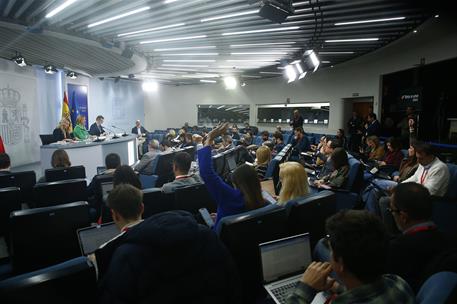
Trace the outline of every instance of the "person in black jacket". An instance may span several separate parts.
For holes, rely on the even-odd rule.
[[[135,123],[135,127],[132,128],[131,133],[139,136],[143,136],[149,133],[141,124],[140,120],[137,120]]]
[[[303,118],[300,114],[298,110],[294,110],[292,120],[289,124],[292,126],[293,130],[295,130],[300,127],[301,128],[303,128],[304,119]]]
[[[70,123],[66,118],[62,118],[58,126],[54,129],[53,134],[54,140],[55,142],[60,141],[70,141],[72,140],[69,127],[70,127]]]
[[[104,119],[104,117],[100,115],[99,114],[96,118],[96,121],[90,126],[89,133],[90,135],[97,136],[97,137],[103,135],[105,132],[104,128],[102,126]]]
[[[394,188],[389,210],[393,215],[396,225],[403,233],[391,241],[390,252],[388,256],[388,272],[397,274],[407,281],[414,291],[417,292],[422,284],[433,271],[434,265],[429,265],[437,256],[447,250],[450,244],[432,221],[433,203],[429,191],[423,185],[416,183],[400,183]],[[454,271],[452,268],[447,270]]]
[[[132,226],[123,226],[128,228],[121,237],[117,247],[114,252],[106,272],[99,282],[99,303],[198,303],[241,303],[239,279],[232,258],[215,233],[205,226],[198,224],[190,213],[183,211],[170,211],[154,215]],[[128,186],[130,191],[140,191]]]

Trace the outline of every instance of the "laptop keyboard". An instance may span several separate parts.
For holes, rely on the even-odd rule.
[[[286,299],[287,297],[293,290],[296,286],[297,285],[297,281],[289,283],[276,288],[272,288],[271,291],[275,297],[278,302],[282,304],[285,303],[286,303]]]

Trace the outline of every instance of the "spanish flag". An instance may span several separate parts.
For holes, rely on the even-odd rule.
[[[66,118],[69,122],[69,130],[71,133],[73,129],[72,127],[72,123],[70,113],[70,109],[68,100],[66,92],[64,91],[63,103],[62,108],[62,118]]]

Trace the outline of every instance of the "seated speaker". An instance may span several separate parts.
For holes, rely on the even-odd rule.
[[[283,23],[289,15],[293,15],[294,9],[292,4],[292,0],[262,0],[261,7],[258,14],[262,17],[270,20],[277,23]]]

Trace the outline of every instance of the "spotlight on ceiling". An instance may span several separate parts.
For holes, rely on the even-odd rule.
[[[224,83],[226,87],[226,89],[231,90],[232,90],[236,89],[237,85],[237,79],[235,77],[231,76],[228,76],[224,78]]]
[[[298,79],[298,80],[302,79],[310,72],[315,72],[318,68],[320,64],[320,60],[318,58],[316,54],[313,50],[307,50],[303,55],[301,59],[294,61],[285,67],[285,74],[288,79],[288,83],[290,83]]]
[[[46,65],[45,67],[44,65],[44,69],[45,73],[49,74],[53,74],[57,73],[57,70],[54,66],[50,65]]]
[[[297,76],[297,74],[294,67],[291,65],[289,65],[285,67],[285,69],[286,75],[288,79],[288,83],[290,83],[296,80]]]
[[[76,79],[78,77],[76,73],[72,71],[70,71],[65,75],[69,78],[72,79]]]
[[[246,85],[246,83],[244,82],[240,85],[243,87],[247,86]]]
[[[16,52],[16,56],[11,59],[13,61],[19,66],[21,67],[25,67],[27,65],[25,60],[24,57]]]
[[[142,84],[142,88],[144,92],[156,92],[158,89],[158,83],[154,81],[150,81],[144,81]]]

